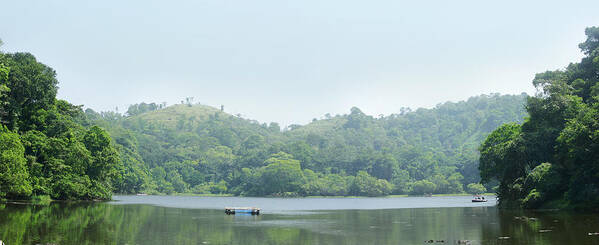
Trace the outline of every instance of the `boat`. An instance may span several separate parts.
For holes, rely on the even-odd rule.
[[[244,214],[259,215],[261,210],[260,208],[252,207],[225,207],[225,214],[229,215],[239,214]]]
[[[472,202],[487,202],[488,200],[481,196],[477,196],[479,195],[475,196],[474,197],[472,200]]]

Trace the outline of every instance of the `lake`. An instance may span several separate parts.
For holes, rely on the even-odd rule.
[[[595,214],[549,211],[540,212],[506,211],[496,209],[494,197],[488,203],[472,203],[469,196],[434,197],[362,198],[259,198],[225,197],[161,196],[114,196],[114,201],[99,203],[54,203],[44,206],[17,204],[0,204],[0,238],[6,245],[23,244],[463,244],[527,244],[599,244],[599,236],[588,235],[593,232],[599,232],[599,216]],[[245,215],[224,215],[224,206],[254,206],[263,208],[260,216]]]

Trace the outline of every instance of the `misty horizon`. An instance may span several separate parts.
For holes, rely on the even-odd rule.
[[[3,41],[2,52],[31,52],[43,63],[56,69],[59,82],[58,97],[100,111],[119,109],[122,113],[129,105],[146,101],[177,103],[185,97],[194,97],[196,102],[216,106],[225,105],[227,111],[263,122],[277,122],[283,125],[304,124],[327,113],[342,114],[355,105],[369,115],[397,113],[401,107],[429,108],[446,101],[460,101],[476,95],[495,93],[508,94],[535,93],[532,83],[535,74],[547,70],[563,69],[567,63],[578,61],[583,55],[575,45],[584,40],[583,28],[599,23],[599,18],[593,9],[599,9],[599,2],[580,1],[575,3],[520,2],[484,3],[471,1],[452,3],[422,3],[385,0],[377,3],[304,1],[300,2],[284,2],[261,0],[252,3],[240,2],[186,1],[174,3],[156,1],[48,2],[18,1],[4,3],[4,7],[11,10],[0,16],[0,37]]]

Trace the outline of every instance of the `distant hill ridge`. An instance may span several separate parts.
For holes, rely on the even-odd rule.
[[[126,116],[127,120],[139,119],[166,123],[175,121],[179,119],[183,116],[187,119],[202,121],[208,120],[216,114],[223,116],[227,116],[235,118],[240,118],[250,123],[265,125],[258,121],[241,117],[241,115],[234,115],[221,110],[212,106],[200,104],[176,104],[159,109],[146,111],[137,115]],[[469,103],[476,103],[475,101],[481,98],[489,98],[491,104],[499,102],[499,103],[508,102],[507,106],[512,106],[521,107],[522,111],[526,111],[523,108],[526,100],[521,100],[522,104],[510,103],[514,101],[506,101],[505,97],[514,98],[518,100],[529,96],[525,93],[518,95],[502,95],[497,93],[495,94],[484,94],[472,97],[467,100],[455,102],[449,101],[439,104],[432,108],[419,108],[413,111],[409,108],[401,108],[407,110],[402,113],[396,113],[377,118],[377,119],[394,118],[405,116],[412,113],[426,113],[429,111],[452,111],[460,113],[459,106],[465,106]],[[347,118],[344,117],[348,114],[331,116],[330,113],[328,118],[324,115],[322,119],[317,119],[304,125],[294,124],[290,130],[283,131],[299,131],[314,130],[322,132],[332,130],[336,127],[346,122]],[[481,109],[485,109],[484,107],[490,105],[482,105]],[[370,116],[374,119],[376,117]]]

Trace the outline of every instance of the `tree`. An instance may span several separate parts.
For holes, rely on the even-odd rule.
[[[469,183],[467,187],[468,193],[473,194],[481,194],[486,192],[487,191],[485,187],[482,184],[478,183]]]
[[[359,171],[353,181],[351,189],[351,193],[355,195],[376,196],[381,196],[390,194],[393,188],[393,186],[385,180],[376,178],[371,176],[365,171]]]
[[[435,191],[436,187],[436,185],[430,181],[426,180],[421,180],[414,182],[412,187],[412,192],[409,194],[418,195],[431,194]]]
[[[294,159],[291,155],[280,151],[279,153],[271,155],[271,157],[265,161],[266,166],[262,167],[259,172],[262,191],[263,195],[280,194],[286,192],[293,192],[298,193],[305,182],[304,176],[299,161]]]
[[[24,148],[19,138],[18,134],[10,131],[4,126],[0,126],[0,197],[16,198],[29,196],[32,192],[32,188],[29,181],[29,175],[26,166],[26,160],[24,157]]]
[[[3,119],[10,130],[19,128],[21,130],[28,130],[31,123],[32,118],[35,117],[39,110],[49,107],[54,102],[57,90],[56,72],[51,68],[37,61],[34,56],[28,53],[16,53],[12,54],[2,54],[5,61],[1,62],[11,70],[0,83],[8,88],[7,97],[7,102],[2,109],[7,113]]]
[[[279,124],[275,122],[271,122],[268,127],[268,129],[272,132],[280,132],[281,130],[280,126]]]
[[[7,94],[10,90],[5,84],[0,83],[0,124],[4,125],[8,123],[5,118],[7,117],[7,113],[6,109],[8,106],[8,102],[6,98]],[[7,77],[8,71],[7,67],[6,69],[0,62],[0,81],[7,78],[3,78],[3,77]]]
[[[166,180],[171,183],[175,191],[179,193],[184,193],[186,192],[188,188],[188,184],[184,182],[182,176],[175,170],[171,170],[167,175]]]
[[[464,178],[460,173],[453,173],[450,177],[446,178],[449,183],[449,185],[447,193],[460,193],[464,192],[462,182]]]
[[[314,170],[317,169],[313,160],[314,156],[314,151],[310,145],[303,141],[299,141],[290,144],[285,147],[285,151],[290,153],[296,159],[300,161],[302,169],[310,169]]]
[[[127,111],[127,115],[132,116],[133,116],[156,110],[161,109],[162,105],[162,104],[159,105],[155,103],[146,103],[142,102],[142,103],[130,105]]]
[[[431,182],[435,184],[435,188],[434,193],[444,194],[446,193],[450,193],[450,184],[444,176],[440,174],[437,174],[431,178]]]
[[[410,185],[411,181],[410,176],[408,171],[403,169],[397,169],[393,174],[392,182],[394,186],[393,194],[402,194],[409,193],[411,190],[412,186]]]
[[[83,138],[83,142],[93,158],[91,165],[87,166],[86,173],[92,180],[105,181],[109,181],[117,174],[116,171],[119,164],[120,164],[118,152],[111,145],[111,139],[107,132],[96,126],[92,126],[86,133]]]
[[[319,179],[320,183],[320,194],[325,196],[330,195],[330,196],[337,195],[341,196],[348,195],[351,191],[350,189],[354,179],[353,176],[343,176],[336,174],[326,174],[323,178]]]
[[[352,107],[350,111],[352,111],[351,112],[347,118],[347,122],[344,125],[345,128],[348,128],[359,129],[366,126],[367,122],[368,122],[368,118],[360,109],[356,107]]]
[[[157,191],[161,193],[170,194],[172,194],[175,190],[172,184],[166,180],[167,174],[163,167],[156,167],[151,170],[152,175],[154,180],[156,181],[157,187]]]
[[[382,179],[389,181],[393,178],[393,173],[397,171],[398,165],[397,161],[391,154],[385,154],[381,156],[377,156],[372,160],[368,169],[369,174],[377,178]]]
[[[525,161],[522,143],[520,138],[521,126],[517,124],[512,123],[510,124],[504,124],[490,134],[487,138],[481,145],[479,149],[481,153],[479,169],[481,174],[482,182],[488,182],[493,179],[504,180],[513,180],[520,176],[524,170],[523,163]]]
[[[589,27],[585,29],[585,35],[587,36],[587,40],[579,45],[579,47],[585,55],[590,56],[595,56],[599,54],[593,54],[593,51],[599,49],[599,27]]]
[[[265,142],[264,137],[263,137],[260,135],[254,134],[246,138],[242,144],[245,149],[248,150],[261,148],[264,146]]]
[[[233,165],[235,161],[235,156],[230,148],[225,146],[219,146],[208,150],[205,154],[202,160],[202,164],[203,164],[210,170],[210,174],[212,174],[212,178],[211,181],[216,182],[227,178],[233,169]]]

